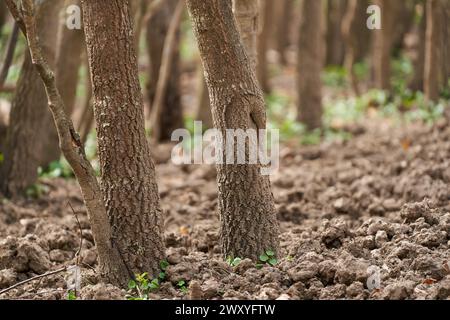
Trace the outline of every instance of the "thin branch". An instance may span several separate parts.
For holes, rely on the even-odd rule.
[[[33,277],[22,281],[11,286],[7,288],[0,291],[0,295],[4,294],[10,291],[11,290],[30,282],[36,280],[52,275],[57,274],[63,272],[67,270],[67,267],[62,267],[62,268],[39,275]]]
[[[14,0],[4,0],[12,16],[19,27],[22,31],[25,36],[27,34],[25,25],[23,19],[22,15]]]
[[[17,22],[15,22],[13,28],[13,29],[8,42],[3,64],[1,69],[0,72],[0,91],[3,88],[9,72],[9,70],[13,60],[19,34],[19,26]]]
[[[80,240],[79,247],[75,255],[76,259],[76,265],[79,266],[79,261],[80,255],[82,248],[83,240],[82,227],[77,215],[72,205],[69,200],[68,204],[72,211],[77,223],[79,229],[80,235]]]
[[[163,5],[167,0],[153,0],[149,6],[148,7],[147,12],[145,15],[143,20],[144,24],[148,24],[147,23],[153,16],[155,14],[161,9]]]
[[[176,41],[176,34],[180,24],[184,6],[184,0],[179,0],[168,29],[164,45],[162,57],[154,102],[152,107],[151,120],[151,126],[153,139],[158,142],[160,135],[160,117],[163,110],[163,104],[167,89],[167,87],[170,76],[172,65],[172,59],[174,52]]]

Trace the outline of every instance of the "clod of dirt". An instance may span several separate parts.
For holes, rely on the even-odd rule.
[[[369,266],[368,262],[361,259],[355,258],[349,255],[349,256],[339,259],[336,263],[337,268],[335,275],[335,282],[338,283],[349,285],[356,281],[364,282],[367,278],[367,270]]]
[[[410,203],[405,204],[402,208],[400,213],[401,217],[405,219],[409,223],[413,222],[422,217],[424,218],[427,223],[432,224],[436,224],[437,220],[433,213],[432,209],[430,207],[430,203],[428,199],[424,199],[424,200],[420,202]]]
[[[80,289],[80,296],[82,300],[125,300],[125,291],[118,288],[109,284],[100,283],[93,285],[88,285]]]
[[[401,281],[399,282],[387,285],[384,289],[381,295],[381,297],[387,300],[403,300],[409,297],[413,292],[416,285],[416,283],[412,281]]]
[[[12,268],[17,272],[27,272],[31,271],[40,274],[50,270],[51,264],[48,253],[41,247],[37,244],[37,238],[33,235],[28,235],[23,238],[8,237],[0,242],[0,269]]]
[[[17,274],[13,269],[2,269],[4,270],[0,270],[0,289],[6,288],[16,283],[18,275]]]
[[[362,282],[356,281],[346,288],[346,292],[347,296],[353,299],[357,299],[359,300],[363,299],[367,297],[367,294],[365,290],[364,286]]]
[[[323,225],[324,229],[321,238],[322,242],[329,248],[339,248],[342,244],[344,240],[348,235],[348,227],[346,222],[339,219],[331,221],[324,221]]]

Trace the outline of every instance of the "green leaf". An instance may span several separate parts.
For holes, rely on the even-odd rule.
[[[162,271],[165,271],[166,269],[169,265],[169,264],[166,260],[162,260],[160,263],[160,267]]]
[[[265,254],[261,255],[260,255],[259,259],[263,262],[265,262],[269,260],[269,257]]]
[[[133,289],[136,288],[136,282],[134,280],[130,280],[128,283],[128,287],[129,289]]]
[[[259,263],[257,265],[256,263],[256,268],[259,269],[261,269],[263,266],[263,264]]]
[[[275,258],[273,258],[269,260],[268,263],[273,266],[275,266],[278,262],[279,261]]]
[[[166,276],[165,272],[160,272],[158,276],[160,278],[158,279],[164,280]]]
[[[275,253],[271,250],[267,250],[266,253],[267,256],[271,257],[275,255]]]
[[[177,286],[181,287],[185,285],[187,283],[183,280],[180,280],[177,284]]]
[[[67,296],[67,300],[76,300],[77,298],[75,292],[71,290],[72,291],[69,291]]]
[[[240,258],[235,258],[232,263],[232,266],[237,266],[241,263],[242,259]]]

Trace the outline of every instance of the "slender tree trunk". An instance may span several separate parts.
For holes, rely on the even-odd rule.
[[[213,123],[212,119],[211,108],[208,89],[203,72],[203,70],[201,70],[198,77],[199,81],[197,90],[198,104],[196,113],[195,120],[202,122],[203,128],[213,128]]]
[[[345,54],[345,50],[344,41],[341,29],[341,25],[345,15],[347,7],[347,0],[328,0],[327,15],[327,30],[326,39],[327,43],[326,52],[326,65],[342,65],[344,61]]]
[[[94,114],[92,102],[92,86],[90,77],[89,66],[87,66],[88,70],[86,77],[85,88],[86,86],[86,93],[84,99],[83,105],[83,109],[78,126],[78,131],[80,134],[81,141],[85,144],[87,140],[89,134],[94,126]]]
[[[323,49],[323,45],[324,41],[322,33],[323,27],[322,1],[310,0],[303,0],[302,10],[298,56],[298,109],[297,120],[305,124],[308,129],[311,130],[321,127],[322,119],[322,107],[321,80]]]
[[[163,219],[156,180],[154,163],[151,157],[144,127],[143,98],[141,93],[138,76],[138,68],[133,35],[133,28],[128,1],[118,0],[83,0],[82,2],[86,40],[93,90],[94,112],[97,128],[99,158],[101,167],[101,183],[107,211],[112,228],[112,241],[118,249],[130,272],[134,274],[145,272],[154,275],[159,271],[159,262],[164,258]]]
[[[162,109],[156,120],[158,125],[151,130],[158,130],[154,134],[159,142],[170,140],[172,132],[176,129],[183,127],[183,117],[181,103],[181,96],[179,80],[180,80],[180,55],[179,50],[180,30],[179,25],[177,26],[170,61],[170,72],[163,95],[161,99]],[[147,45],[150,61],[150,80],[147,86],[149,103],[150,109],[155,103],[155,99],[160,78],[161,64],[163,60],[163,56],[164,48],[173,12],[178,4],[179,0],[165,0],[165,2],[157,12],[153,14],[147,23]]]
[[[373,66],[375,87],[382,90],[391,91],[391,58],[392,56],[395,37],[396,21],[401,5],[400,1],[382,0],[376,0],[375,2],[381,9],[381,14],[382,28],[379,30],[374,30]]]
[[[344,64],[350,78],[353,90],[356,95],[360,95],[360,90],[357,78],[354,69],[354,64],[362,59],[366,56],[371,33],[368,32],[371,31],[366,28],[366,21],[367,17],[366,10],[369,3],[365,0],[348,0],[347,10],[342,22],[342,27],[341,25],[342,32],[346,46],[346,51]]]
[[[423,9],[423,16],[421,17],[420,24],[416,26],[415,35],[415,42],[413,46],[414,55],[412,59],[413,67],[413,76],[409,84],[409,88],[414,91],[423,90],[424,86],[425,53],[426,31],[426,24],[427,26],[426,17],[426,7],[424,4]]]
[[[266,125],[265,103],[249,58],[239,36],[238,28],[233,17],[231,0],[188,0],[187,2],[199,48],[204,68],[205,77],[211,100],[214,125],[224,136],[226,129],[239,129],[246,130],[251,128],[264,129]],[[217,164],[217,178],[219,190],[219,212],[221,221],[220,236],[224,256],[230,256],[255,259],[266,250],[271,249],[277,251],[279,229],[274,206],[274,200],[271,191],[269,177],[261,175],[260,165],[238,164]]]
[[[269,93],[271,90],[269,80],[269,73],[267,60],[266,58],[271,34],[273,17],[274,1],[270,0],[261,0],[262,23],[262,27],[260,35],[258,39],[258,52],[259,62],[257,66],[257,74],[259,82],[264,93]]]
[[[4,161],[1,168],[1,188],[4,194],[12,196],[22,193],[28,187],[35,183],[37,179],[37,171],[39,166],[45,166],[50,162],[59,158],[58,138],[57,133],[47,106],[47,98],[44,87],[38,74],[31,63],[30,55],[26,54],[12,104],[9,126],[7,131],[4,152]],[[56,39],[56,32],[58,21],[58,12],[60,7],[57,0],[48,0],[38,7],[37,18],[37,23],[45,57],[50,61],[54,61],[54,50]]]
[[[435,102],[439,99],[440,91],[446,83],[447,77],[445,54],[448,38],[444,38],[447,20],[445,20],[446,16],[446,8],[444,2],[446,0],[427,0],[427,17],[426,40],[425,63],[425,75],[424,92],[427,99]]]
[[[250,59],[251,63],[253,69],[256,70],[256,66],[258,61],[258,49],[257,45],[258,41],[259,25],[259,13],[258,0],[233,0],[233,9],[234,15],[236,19],[241,38],[247,53]],[[265,59],[262,59],[260,62],[265,63]]]
[[[0,4],[0,39],[2,39],[2,33],[3,27],[6,21],[7,13],[7,9],[5,4],[4,1],[1,1]]]
[[[59,90],[69,115],[72,114],[75,106],[77,86],[78,82],[78,73],[82,60],[82,54],[85,50],[84,35],[83,31],[76,29],[72,30],[66,27],[65,21],[59,25],[56,59],[56,79]],[[80,5],[80,0],[66,0],[65,7],[72,5]]]
[[[280,61],[282,65],[286,65],[287,63],[286,55],[285,54],[290,45],[290,36],[289,38],[291,28],[292,18],[292,12],[294,5],[294,0],[284,0],[280,2],[282,7],[279,15],[277,31],[276,42],[276,48],[280,55]]]

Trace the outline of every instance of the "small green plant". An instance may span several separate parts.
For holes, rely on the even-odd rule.
[[[187,284],[185,280],[180,280],[179,282],[178,280],[177,286],[180,290],[182,292],[185,294],[189,293],[188,292],[188,288],[186,286]]]
[[[51,162],[46,169],[39,168],[39,175],[40,177],[51,178],[71,178],[74,176],[71,168],[68,162],[63,158],[61,158],[61,160]]]
[[[68,290],[67,296],[67,300],[76,300],[77,298],[75,291],[71,290],[69,292]]]
[[[239,265],[241,263],[242,259],[238,257],[234,258],[233,259],[230,255],[226,260],[227,262],[230,266],[235,267]]]
[[[259,259],[260,263],[256,264],[257,268],[261,268],[264,264],[268,264],[271,266],[275,266],[278,262],[278,261],[275,255],[275,252],[271,250],[266,250],[264,253],[259,256]]]
[[[128,283],[128,287],[130,295],[126,298],[129,300],[148,300],[148,294],[160,288],[160,284],[158,279],[154,279],[150,280],[148,277],[148,273],[144,272],[146,273],[139,274],[135,276],[135,280],[130,280]]]
[[[29,198],[38,199],[44,194],[48,191],[48,187],[44,185],[37,183],[35,183],[27,188],[25,191],[25,195]]]

